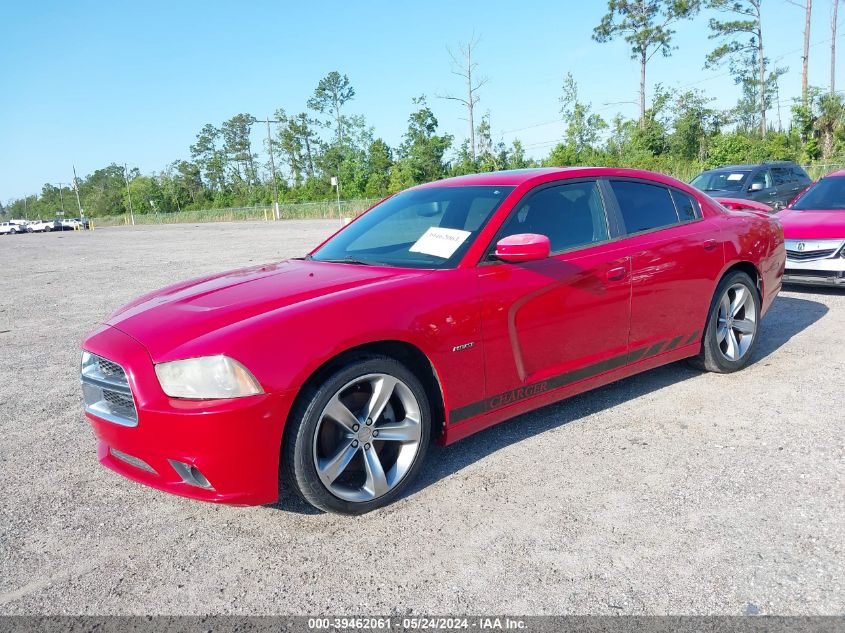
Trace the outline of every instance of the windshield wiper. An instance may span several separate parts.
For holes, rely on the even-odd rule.
[[[330,263],[342,263],[362,265],[368,266],[379,265],[379,263],[375,262],[368,261],[360,259],[351,256],[347,256],[339,259],[329,259],[317,260]]]

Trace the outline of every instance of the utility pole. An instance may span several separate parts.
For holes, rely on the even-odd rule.
[[[837,25],[839,0],[833,0],[832,4],[831,23],[831,52],[830,75],[830,94],[835,95],[835,72],[836,50]]]
[[[63,189],[65,185],[70,183],[65,183],[59,182],[61,183],[57,183],[59,187],[60,199],[60,203],[62,214],[63,216],[65,211],[63,200]]]
[[[279,196],[276,171],[273,150],[270,123],[281,123],[282,121],[275,119],[270,119],[269,116],[264,120],[256,120],[257,122],[266,122],[268,149],[270,160],[272,174],[274,195],[274,218],[279,221],[280,218],[280,213]]]
[[[806,0],[805,9],[805,21],[802,64],[802,103],[806,108],[808,97],[808,65],[810,42],[811,16],[812,6],[812,0]]]
[[[132,204],[131,193],[129,185],[128,172],[127,166],[128,165],[124,164],[124,177],[126,185],[128,198],[129,207],[131,219],[131,225],[135,226],[134,210]]]
[[[76,194],[78,209],[80,215],[80,219],[84,217],[84,212],[81,206],[80,198],[79,193],[78,180],[75,169],[75,164],[73,167],[74,180],[73,178],[74,189]]]

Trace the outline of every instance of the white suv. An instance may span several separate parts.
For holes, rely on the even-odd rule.
[[[48,232],[52,230],[54,226],[54,221],[50,220],[39,220],[32,222],[28,225],[28,229],[32,232]]]

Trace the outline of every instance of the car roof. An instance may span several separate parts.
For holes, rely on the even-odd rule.
[[[482,186],[486,185],[493,186],[517,186],[540,176],[557,173],[566,173],[574,168],[568,168],[552,167],[548,168],[535,168],[504,170],[451,177],[420,185],[421,188],[435,186]]]
[[[537,168],[506,170],[452,177],[416,186],[412,189],[431,188],[449,186],[518,186],[531,183],[536,180],[548,180],[547,176],[557,174],[563,177],[575,178],[580,177],[621,177],[642,178],[673,186],[686,185],[675,179],[663,174],[637,169],[606,167],[548,167],[546,168]]]
[[[753,170],[758,168],[762,168],[776,166],[798,166],[794,161],[771,161],[765,163],[743,164],[726,165],[713,168],[706,170],[701,173],[737,170]]]
[[[757,164],[739,164],[735,165],[728,165],[710,169],[704,171],[707,172],[729,171],[742,170],[752,170],[762,166]]]

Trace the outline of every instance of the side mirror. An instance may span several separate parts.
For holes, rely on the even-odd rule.
[[[540,260],[550,257],[550,242],[548,236],[530,233],[512,235],[499,240],[496,245],[495,256],[500,260],[516,263]]]
[[[753,192],[760,191],[764,189],[763,183],[757,182],[755,182],[750,185],[749,190],[749,191]]]

